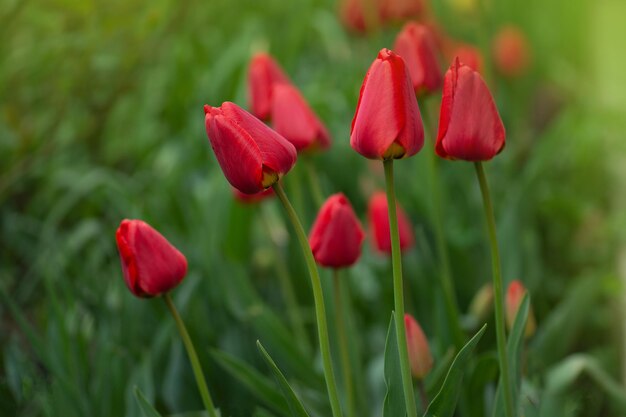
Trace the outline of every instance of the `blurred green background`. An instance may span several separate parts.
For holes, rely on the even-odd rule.
[[[281,416],[281,409],[234,375],[246,362],[262,376],[269,374],[253,343],[260,338],[316,415],[329,415],[318,359],[294,344],[274,268],[285,258],[314,343],[312,303],[308,279],[281,210],[274,200],[255,208],[236,204],[210,149],[204,127],[202,105],[232,101],[246,106],[246,68],[252,52],[266,49],[278,60],[331,131],[335,142],[329,152],[314,157],[325,193],[346,192],[363,220],[368,189],[383,187],[381,174],[349,147],[349,130],[363,76],[380,47],[391,47],[399,26],[358,37],[342,28],[333,0],[154,1],[1,0],[0,15],[0,416],[138,416],[133,387],[138,386],[165,416],[202,409],[192,375],[172,321],[161,300],[136,300],[124,286],[113,237],[121,218],[144,218],[178,247],[189,259],[189,276],[173,294],[195,340],[215,401],[225,416]],[[495,200],[505,280],[521,279],[530,290],[539,328],[527,346],[524,394],[527,416],[613,416],[626,414],[622,345],[624,315],[621,308],[620,253],[626,253],[624,180],[626,85],[623,80],[626,3],[618,0],[486,1],[475,11],[460,9],[458,0],[432,2],[436,17],[451,36],[480,46],[488,57],[490,37],[504,24],[515,23],[527,34],[533,57],[530,71],[515,80],[488,77],[507,130],[507,149],[486,167]],[[407,308],[423,325],[438,363],[445,363],[447,346],[432,227],[426,148],[418,156],[396,163],[400,201],[413,221],[418,245],[406,254]],[[384,393],[382,354],[392,301],[390,265],[366,244],[363,259],[344,276],[352,297],[353,358],[360,366],[359,415],[379,416]],[[470,164],[444,161],[442,167],[445,227],[460,307],[465,312],[475,292],[491,278],[479,195]],[[305,184],[303,167],[297,166],[285,184],[308,229],[316,212]],[[479,391],[470,415],[483,416],[493,395],[494,377],[482,382],[477,365],[466,381]],[[495,341],[492,324],[480,345],[487,370]],[[422,111],[437,109],[439,96],[420,101]]]

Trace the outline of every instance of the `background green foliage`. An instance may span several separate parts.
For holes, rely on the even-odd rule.
[[[124,287],[113,235],[122,218],[143,218],[159,230],[188,256],[190,274],[173,295],[197,345],[215,401],[225,416],[283,416],[287,407],[254,343],[259,339],[298,392],[312,416],[329,415],[319,360],[306,351],[315,343],[310,285],[293,239],[275,200],[254,208],[236,204],[210,150],[204,129],[202,105],[232,101],[246,105],[246,68],[251,52],[266,48],[277,58],[333,133],[333,149],[314,158],[325,192],[345,192],[363,218],[368,191],[382,186],[382,173],[348,147],[349,128],[363,75],[379,48],[391,46],[398,27],[359,38],[347,33],[337,20],[335,4],[331,0],[153,1],[2,0],[0,14],[0,415],[23,416],[140,416],[134,393],[135,385],[165,415],[202,409],[184,351],[161,300],[137,300]],[[454,1],[433,3],[437,16],[454,37],[478,44],[487,52],[489,39],[501,24],[513,22],[525,30],[532,46],[533,64],[530,73],[512,82],[487,73],[508,132],[507,149],[487,167],[495,198],[505,280],[520,279],[529,287],[539,327],[525,354],[523,401],[527,416],[613,416],[626,410],[620,379],[619,323],[624,322],[616,301],[621,288],[616,267],[621,249],[620,230],[626,230],[623,212],[624,99],[622,38],[613,32],[625,7],[617,0],[596,2],[581,0],[486,2],[486,17],[453,9]],[[407,308],[422,323],[439,366],[426,384],[432,396],[451,361],[439,290],[427,176],[427,147],[417,157],[396,163],[400,200],[414,224],[418,246],[406,254]],[[366,247],[362,261],[343,276],[352,298],[352,359],[361,366],[357,380],[360,415],[380,415],[384,395],[383,352],[392,303],[390,264]],[[445,226],[461,310],[465,311],[475,291],[491,277],[479,196],[470,164],[442,162]],[[473,416],[482,416],[493,400],[495,336],[490,322],[467,382],[476,402],[461,398],[462,409]],[[286,316],[274,266],[285,258],[308,324],[309,345],[295,345]],[[286,187],[308,229],[316,212],[300,165],[286,178]],[[439,97],[420,102],[421,110],[436,114]]]

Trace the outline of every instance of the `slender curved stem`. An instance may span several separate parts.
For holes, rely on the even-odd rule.
[[[332,363],[326,314],[321,283],[318,271],[307,237],[296,213],[289,201],[281,185],[277,182],[273,187],[276,194],[279,198],[284,207],[297,235],[310,275],[313,293],[317,323],[319,340],[325,378],[331,406],[333,417],[341,417],[342,415],[335,379]]]
[[[507,417],[514,417],[511,385],[510,384],[507,356],[506,340],[503,297],[504,299],[502,272],[496,232],[496,228],[494,212],[488,185],[483,166],[481,162],[475,162],[475,168],[481,190],[491,250],[493,278],[495,314],[497,345],[501,376],[500,380],[504,394],[505,411]]]
[[[209,393],[205,378],[195,349],[188,333],[186,327],[173,302],[169,293],[164,293],[163,298],[174,319],[189,357],[196,381],[196,383],[206,409],[210,417],[217,417],[218,415]]]
[[[310,185],[311,190],[316,204],[318,208],[322,206],[324,202],[324,196],[321,187],[318,175],[313,162],[309,156],[304,158]]]
[[[393,159],[383,160],[385,174],[389,221],[392,251],[392,263],[394,295],[395,322],[404,394],[408,417],[416,417],[417,413],[410,369],[404,321],[404,304],[402,272],[400,243],[396,207],[396,201],[394,185],[393,166]]]
[[[340,280],[338,268],[333,270],[334,296],[334,303],[338,337],[342,366],[342,371],[344,378],[345,391],[346,395],[347,413],[348,417],[355,417],[355,413],[354,392],[347,336],[347,330],[345,320],[345,313],[343,304],[341,288],[342,284]]]

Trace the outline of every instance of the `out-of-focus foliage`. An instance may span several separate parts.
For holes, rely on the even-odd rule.
[[[245,68],[252,51],[266,49],[276,57],[332,132],[334,144],[329,152],[313,158],[326,193],[344,191],[363,218],[368,192],[383,185],[381,173],[348,147],[349,128],[363,75],[378,49],[391,45],[398,28],[391,28],[360,38],[344,31],[336,17],[336,5],[331,0],[153,1],[4,0],[0,10],[0,413],[18,416],[141,416],[134,386],[165,416],[202,409],[185,354],[161,300],[137,300],[124,288],[113,233],[122,218],[141,218],[152,224],[188,256],[190,274],[173,295],[194,339],[214,398],[224,416],[284,416],[288,409],[254,343],[259,338],[313,417],[330,414],[318,358],[312,352],[316,340],[308,279],[280,209],[274,200],[257,207],[237,206],[209,148],[203,126],[202,105],[232,101],[246,105]],[[625,321],[616,301],[622,288],[616,268],[626,227],[623,160],[624,104],[622,37],[611,32],[625,12],[619,1],[485,1],[473,12],[451,0],[433,3],[436,15],[451,35],[489,50],[489,39],[501,24],[515,23],[524,30],[533,49],[531,72],[516,80],[499,79],[491,70],[486,73],[508,131],[507,149],[486,167],[494,193],[505,280],[522,279],[530,290],[539,328],[526,346],[521,399],[527,416],[610,416],[626,410],[620,379],[619,323]],[[398,196],[414,223],[419,245],[404,256],[408,309],[421,322],[433,349],[435,368],[425,385],[431,398],[436,394],[452,360],[439,287],[430,206],[426,148],[417,157],[397,163]],[[385,390],[383,373],[385,336],[392,305],[390,266],[367,246],[361,262],[342,275],[354,311],[349,318],[351,357],[354,363],[359,415],[380,416]],[[441,161],[445,226],[460,308],[464,312],[474,294],[491,276],[478,194],[470,164]],[[483,416],[494,400],[493,323],[489,323],[466,380],[479,394],[459,400],[464,415]],[[309,339],[303,346],[294,343],[275,268],[285,261],[306,319]],[[316,212],[300,164],[285,180],[288,192],[308,228]],[[436,119],[438,96],[419,102],[426,120]],[[330,273],[322,275],[330,299]]]

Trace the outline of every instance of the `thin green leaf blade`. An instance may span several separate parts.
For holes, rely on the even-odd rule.
[[[461,386],[465,369],[477,344],[484,333],[487,325],[485,324],[468,342],[459,352],[456,356],[450,368],[441,388],[429,405],[424,417],[452,417],[461,391]]]
[[[154,407],[150,404],[141,391],[136,385],[134,391],[135,397],[144,417],[163,417],[160,413],[154,409]]]
[[[249,389],[254,396],[277,412],[285,416],[289,415],[289,407],[283,396],[267,378],[245,362],[227,353],[217,350],[211,350],[211,354],[218,364]]]
[[[264,359],[272,371],[279,386],[286,400],[293,417],[309,417],[308,413],[283,374],[269,354],[257,339],[257,346]]]
[[[395,313],[392,313],[385,346],[384,361],[384,376],[387,389],[383,406],[383,417],[400,417],[406,415],[406,408],[403,389],[399,353],[395,328]]]
[[[519,390],[521,385],[521,369],[520,365],[526,324],[530,308],[530,297],[527,292],[523,298],[517,313],[515,319],[511,332],[507,341],[507,358],[510,375],[510,382],[512,391],[513,407],[514,411],[518,409]],[[500,380],[496,395],[496,399],[493,410],[493,417],[504,415],[504,399],[502,395],[501,380]]]

